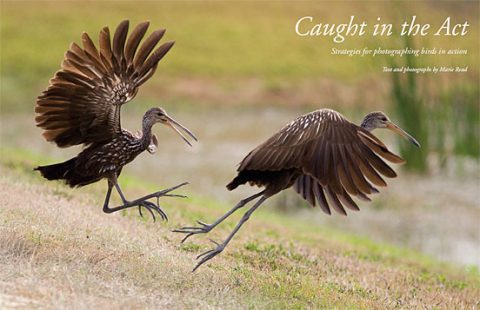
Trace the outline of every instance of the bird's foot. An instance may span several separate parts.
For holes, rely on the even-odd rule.
[[[155,192],[151,194],[147,195],[132,202],[129,203],[132,205],[137,205],[140,214],[143,218],[142,207],[148,210],[152,216],[155,223],[156,219],[153,211],[156,211],[161,216],[162,220],[168,221],[168,218],[165,212],[161,209],[159,197],[173,197],[188,198],[184,195],[174,194],[170,194],[170,192],[176,189],[190,183],[185,182],[170,188]],[[156,198],[156,204],[147,200],[152,198]]]
[[[226,245],[225,243],[220,244],[215,241],[211,239],[209,240],[216,245],[216,248],[207,251],[197,256],[197,260],[200,259],[200,260],[192,271],[193,272],[194,272],[203,264],[222,252],[224,249]]]
[[[201,226],[188,226],[173,230],[172,232],[183,233],[187,235],[182,239],[181,243],[183,243],[190,237],[197,234],[202,234],[210,232],[211,230],[214,226],[200,221],[196,222]]]
[[[176,189],[185,185],[189,184],[188,181],[170,188],[155,192],[144,197],[139,199],[140,200],[145,200],[153,198],[156,198],[157,202],[157,206],[159,206],[159,198],[162,197],[173,197],[184,198],[188,198],[188,196],[179,194],[170,194],[170,192]]]
[[[154,197],[156,197],[158,200],[158,198],[163,196],[170,197],[174,197],[187,198],[187,196],[183,195],[174,194],[170,194],[170,192],[176,189],[184,186],[189,184],[188,182],[184,182],[182,183],[177,185],[160,191],[158,191],[147,196]]]
[[[159,197],[163,196],[166,197],[171,197],[184,198],[188,198],[188,196],[179,194],[164,194]]]
[[[138,208],[140,216],[143,217],[142,208],[142,207],[146,209],[150,213],[152,217],[154,222],[156,221],[156,217],[154,211],[158,213],[161,216],[162,220],[168,221],[168,219],[167,214],[163,211],[158,203],[156,204],[152,202],[146,200],[138,202]]]

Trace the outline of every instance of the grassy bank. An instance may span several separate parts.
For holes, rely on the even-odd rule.
[[[100,207],[103,197],[104,183],[74,191],[54,182],[45,182],[30,170],[43,158],[33,153],[2,148],[0,188],[2,198],[0,213],[1,288],[0,305],[67,307],[168,307],[275,308],[331,307],[354,308],[434,307],[441,308],[470,308],[478,306],[476,298],[480,291],[480,279],[477,270],[467,270],[441,263],[412,251],[374,242],[364,238],[312,225],[307,221],[270,213],[268,206],[256,213],[224,253],[195,273],[191,274],[195,256],[211,246],[205,237],[198,237],[184,245],[179,245],[180,236],[168,232],[172,228],[191,223],[198,218],[209,221],[229,208],[209,198],[199,198],[193,192],[188,200],[165,200],[165,207],[170,217],[170,223],[153,223],[148,219],[141,220],[136,212],[109,215],[103,214]],[[122,182],[128,195],[139,195],[157,188],[153,185],[122,175]],[[220,240],[233,228],[233,219],[210,234],[213,239]]]

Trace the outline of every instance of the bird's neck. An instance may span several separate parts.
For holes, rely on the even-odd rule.
[[[152,135],[152,130],[153,124],[147,121],[144,121],[142,125],[142,137],[140,138],[142,146],[146,147],[144,148],[146,149],[149,145],[151,141]]]
[[[376,128],[372,126],[368,118],[366,117],[365,117],[361,124],[361,127],[366,130],[370,132],[374,129]]]

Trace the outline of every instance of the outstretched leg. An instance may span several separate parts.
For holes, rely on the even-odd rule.
[[[138,206],[141,217],[142,215],[141,208],[143,207],[149,211],[152,216],[154,221],[157,220],[153,211],[155,211],[159,213],[163,220],[168,220],[166,213],[160,208],[159,201],[159,197],[163,196],[178,197],[184,197],[186,196],[170,194],[168,193],[184,185],[188,184],[188,182],[185,182],[173,187],[160,191],[147,195],[130,202],[125,197],[120,187],[117,182],[116,177],[112,177],[108,179],[108,189],[103,208],[104,213],[111,213],[128,208]],[[117,191],[122,199],[123,205],[118,206],[112,208],[108,206],[113,186],[117,189]],[[157,197],[157,204],[146,200]]]
[[[231,233],[221,244],[216,242],[212,240],[210,240],[218,246],[214,249],[210,250],[197,256],[197,259],[201,259],[192,271],[193,273],[197,269],[203,264],[217,255],[222,252],[227,245],[233,237],[238,231],[244,223],[248,220],[251,215],[269,196],[262,196],[244,215]]]
[[[207,224],[201,221],[196,221],[200,226],[195,227],[189,226],[178,229],[173,230],[172,232],[183,233],[187,235],[182,239],[181,243],[185,242],[188,238],[196,234],[208,233],[210,231],[215,227],[222,222],[232,214],[239,209],[243,207],[248,203],[253,200],[263,195],[265,191],[261,192],[253,195],[249,197],[242,200],[230,210],[222,216],[218,218],[215,222],[211,224]]]

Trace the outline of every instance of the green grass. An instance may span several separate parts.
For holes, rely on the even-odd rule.
[[[460,85],[446,85],[440,92],[432,93],[432,87],[428,85],[432,79],[421,77],[411,71],[405,74],[391,73],[392,87],[391,97],[394,104],[394,110],[399,118],[403,128],[415,136],[422,146],[420,149],[412,148],[409,142],[400,143],[400,153],[407,162],[406,169],[425,173],[429,169],[427,157],[433,153],[438,157],[439,166],[445,169],[447,161],[447,154],[454,154],[458,156],[468,156],[479,159],[480,153],[479,123],[480,119],[479,90],[474,82],[466,82]],[[414,56],[406,55],[401,63],[391,59],[391,67],[397,67],[407,66],[413,68],[420,66]],[[404,37],[404,47],[413,46],[412,42],[408,37]],[[447,143],[450,139],[454,143]]]
[[[159,305],[169,291],[175,296],[184,292],[189,293],[174,302],[181,302],[186,307],[199,307],[197,296],[204,300],[204,306],[255,308],[346,308],[429,307],[435,304],[442,308],[474,307],[480,288],[480,275],[477,268],[462,268],[444,263],[411,250],[371,241],[367,238],[316,225],[308,221],[272,212],[265,208],[257,212],[222,254],[193,274],[188,271],[194,266],[194,257],[211,246],[205,236],[196,236],[183,245],[177,245],[181,237],[168,231],[175,227],[191,224],[197,219],[208,221],[223,213],[229,207],[210,198],[192,192],[187,200],[170,201],[167,208],[170,218],[170,224],[158,223],[152,224],[150,220],[140,220],[136,211],[126,212],[123,217],[102,214],[99,206],[104,194],[104,183],[75,190],[70,189],[56,182],[46,182],[30,169],[39,162],[47,159],[25,150],[1,148],[0,166],[2,173],[2,191],[8,191],[10,187],[20,191],[22,187],[40,195],[37,199],[40,205],[31,210],[28,204],[12,208],[7,201],[0,213],[1,235],[8,239],[15,230],[16,238],[24,241],[6,242],[0,241],[0,249],[9,253],[19,251],[32,266],[29,274],[19,273],[12,278],[21,284],[30,276],[29,284],[47,281],[42,270],[50,270],[52,264],[60,267],[54,273],[61,285],[62,268],[68,268],[69,280],[76,293],[91,301],[98,294],[88,286],[104,283],[110,288],[123,287],[129,283],[139,283],[129,290],[143,296],[146,284],[157,291],[153,300],[136,297],[134,305],[139,307]],[[128,175],[122,175],[121,181],[129,195],[155,190],[159,186]],[[234,219],[227,224],[219,226],[207,236],[219,240],[231,230]],[[1,263],[5,270],[14,270],[23,264],[6,255]],[[56,207],[41,204],[42,199],[57,201],[61,204]],[[81,304],[77,296],[68,305],[73,306]],[[59,293],[69,297],[68,289],[60,288]],[[86,279],[82,278],[84,271],[92,275]],[[102,294],[111,299],[109,289]],[[51,299],[44,297],[43,301],[46,306]],[[227,295],[219,294],[222,290],[229,290]],[[53,220],[59,216],[64,219],[60,222]],[[208,286],[200,279],[209,279]],[[59,305],[58,301],[52,300],[51,305]],[[101,305],[93,300],[91,306]],[[29,289],[40,294],[35,288]]]
[[[391,74],[392,82],[392,100],[394,104],[394,108],[401,121],[403,128],[415,136],[422,143],[423,149],[412,148],[409,142],[400,143],[400,151],[402,156],[407,162],[406,168],[420,172],[424,172],[428,169],[427,162],[427,157],[430,149],[428,140],[429,136],[428,129],[428,125],[426,120],[428,113],[426,110],[425,98],[422,97],[418,78],[415,73],[406,73],[403,77],[396,73]],[[392,67],[402,67],[402,66],[414,68],[418,66],[415,56],[408,55],[404,57],[403,62],[398,63],[392,59]],[[408,37],[404,37],[404,47],[413,47],[412,42]]]
[[[436,25],[448,15],[457,18],[467,18],[471,24],[468,36],[460,38],[444,37],[433,37],[418,38],[417,46],[440,47],[452,46],[469,49],[470,54],[460,57],[419,56],[423,63],[449,65],[469,65],[471,74],[460,79],[467,79],[478,74],[478,59],[475,54],[478,31],[477,13],[474,2],[458,5],[458,13],[451,13],[447,4],[432,10],[428,4],[422,3],[368,6],[353,2],[338,3],[330,2],[319,5],[314,2],[209,2],[205,3],[189,1],[169,2],[146,1],[138,3],[130,2],[91,2],[87,5],[73,1],[1,1],[1,59],[2,101],[3,109],[25,111],[27,102],[34,102],[34,98],[45,88],[49,79],[57,69],[70,42],[75,41],[79,43],[82,31],[87,31],[95,38],[101,27],[108,25],[113,29],[121,19],[129,18],[133,24],[145,20],[150,20],[153,28],[166,27],[166,40],[176,40],[176,45],[159,67],[157,75],[148,85],[150,97],[156,97],[182,79],[200,79],[226,90],[245,80],[257,81],[269,91],[281,90],[286,87],[296,89],[295,85],[311,80],[332,79],[349,85],[373,76],[381,79],[380,67],[386,58],[371,58],[345,57],[330,55],[330,47],[355,48],[383,46],[389,48],[402,46],[395,39],[366,36],[349,38],[342,44],[333,44],[330,38],[301,38],[294,33],[294,26],[297,19],[305,15],[315,16],[319,22],[341,22],[356,12],[362,12],[358,16],[373,25],[377,16],[398,26],[403,18],[412,14],[422,16],[422,22],[429,22]]]

